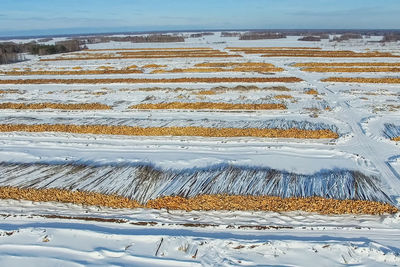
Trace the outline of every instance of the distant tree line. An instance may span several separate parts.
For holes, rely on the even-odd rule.
[[[318,36],[306,36],[299,38],[298,41],[321,41],[321,38]]]
[[[251,40],[270,39],[279,39],[286,38],[286,35],[282,33],[278,32],[247,32],[240,35],[239,40]]]
[[[240,35],[240,33],[238,32],[221,32],[221,37],[239,37]]]
[[[0,47],[0,64],[6,64],[22,61],[23,59],[22,55],[17,52],[16,51],[13,46],[11,46],[7,44],[2,44],[1,42]]]
[[[190,34],[189,37],[192,38],[200,38],[206,36],[214,35],[214,33],[212,32],[200,32],[202,33],[198,33]]]
[[[36,41],[40,43],[44,42],[48,42],[54,39],[52,38],[43,38]]]
[[[341,35],[333,37],[334,38],[330,41],[338,41],[336,42],[346,41],[354,39],[363,39],[363,36],[359,33],[345,33]]]
[[[47,55],[52,54],[63,53],[82,50],[79,41],[75,40],[67,40],[63,41],[57,42],[53,45],[38,44],[37,42],[22,43],[6,42],[0,43],[0,64],[5,64],[12,63],[24,60],[22,53],[27,53],[37,55]]]
[[[80,37],[77,39],[79,43],[84,45],[87,44],[103,43],[112,41],[117,42],[121,42],[144,43],[154,43],[177,42],[184,42],[185,40],[183,36],[176,35],[156,34],[151,35],[131,36],[122,36],[124,37],[116,36],[100,36]]]
[[[318,37],[321,39],[329,39],[329,35],[340,35],[338,40],[341,41],[353,39],[359,39],[359,36],[385,36],[385,40],[389,41],[398,40],[400,36],[400,30],[362,30],[364,29],[356,30],[314,30],[304,29],[300,30],[292,29],[294,30],[286,29],[277,29],[275,30],[255,30],[244,33],[237,31],[221,31],[221,37],[240,37],[245,39],[248,38],[261,38],[268,37],[264,39],[267,39],[273,37],[284,36],[311,36]]]
[[[389,33],[384,35],[382,40],[380,41],[383,42],[395,42],[400,41],[400,33]]]

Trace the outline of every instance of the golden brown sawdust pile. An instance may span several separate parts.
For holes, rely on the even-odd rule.
[[[327,82],[340,82],[359,83],[381,83],[396,84],[400,83],[400,78],[370,78],[352,77],[328,77],[330,78],[323,79],[320,81]]]
[[[279,99],[289,99],[293,98],[293,96],[284,94],[280,95],[275,95],[274,98]]]
[[[341,73],[348,72],[352,73],[359,72],[400,72],[400,68],[390,67],[363,67],[359,68],[357,67],[353,68],[345,67],[310,67],[302,69],[303,71],[312,72],[337,72]]]
[[[141,67],[144,68],[158,68],[167,67],[167,65],[155,64],[147,64]]]
[[[379,66],[386,67],[393,67],[400,66],[400,62],[391,63],[387,62],[327,62],[329,63],[321,62],[309,62],[305,63],[297,63],[292,66],[299,67],[359,67],[357,66],[364,67],[376,66],[379,67]]]
[[[276,67],[274,65],[270,63],[256,62],[212,62],[204,62],[206,63],[201,63],[195,64],[195,67],[209,67],[213,68],[237,67],[255,67],[262,68],[260,67],[268,68],[272,68]]]
[[[38,189],[10,187],[0,187],[0,198],[3,199],[30,200],[30,201],[45,202],[53,201],[70,203],[79,204],[101,206],[115,208],[136,208],[141,207],[139,203],[131,199],[115,195],[106,195],[98,193],[73,191],[58,189]]]
[[[236,48],[234,49],[229,49],[233,52],[241,52],[247,54],[262,54],[261,57],[320,57],[343,58],[365,58],[388,57],[400,57],[396,55],[386,52],[357,52],[346,50],[328,50],[306,49],[290,49],[292,48],[284,49],[277,49],[261,48],[257,49],[251,48]]]
[[[157,51],[161,49],[159,48],[117,48],[115,49],[107,48],[105,49],[87,49],[84,51],[139,51],[144,51],[149,50],[147,51],[155,50]],[[211,50],[213,51],[215,49],[208,47],[177,47],[173,48],[162,48],[162,50],[204,50]]]
[[[282,129],[236,128],[213,128],[189,126],[190,127],[143,127],[121,126],[97,125],[77,125],[55,124],[56,125],[44,124],[31,125],[23,124],[0,124],[0,132],[61,132],[83,134],[96,134],[117,135],[140,136],[190,136],[213,137],[252,137],[275,138],[288,138],[311,139],[337,139],[340,135],[330,130],[306,130],[294,128],[288,129]]]
[[[219,72],[280,72],[284,70],[283,68],[271,67],[235,67],[233,68],[193,68],[179,69],[165,70],[161,69],[157,69],[151,72],[152,74],[163,73],[188,73]]]
[[[167,209],[192,211],[190,210],[246,210],[282,212],[299,210],[324,214],[344,214],[348,213],[355,214],[372,214],[395,213],[399,210],[389,204],[371,201],[351,200],[344,200],[328,199],[320,197],[294,198],[284,198],[269,196],[243,196],[221,195],[201,195],[191,198],[184,198],[176,196],[168,196],[148,201],[146,207],[155,209],[159,209],[163,208]]]
[[[13,103],[7,102],[9,103],[0,103],[0,109],[51,109],[74,110],[107,110],[111,109],[111,107],[107,105],[98,103],[89,103],[73,104],[51,103],[46,102],[42,103],[32,103],[28,104],[24,103]]]
[[[77,191],[72,191],[60,189],[40,189],[9,187],[0,187],[0,199],[7,199],[26,200],[40,202],[47,202],[51,201],[78,204],[100,206],[115,208],[139,208],[162,209],[183,210],[187,211],[196,210],[239,210],[284,212],[300,210],[308,212],[314,212],[322,214],[372,214],[374,215],[388,213],[392,214],[398,212],[397,208],[389,204],[371,201],[326,199],[319,197],[297,198],[284,198],[269,196],[243,196],[221,195],[202,195],[191,198],[186,198],[175,196],[170,196],[149,200],[146,204],[142,205],[134,200],[116,195],[107,195],[98,193]]]
[[[314,89],[310,89],[306,91],[305,94],[314,95],[318,95],[318,91]]]
[[[143,73],[141,70],[137,69],[133,69],[129,68],[131,69],[115,70],[108,69],[100,70],[88,70],[66,71],[14,71],[4,72],[1,74],[18,76],[27,75],[79,75],[110,74],[126,74],[139,73]]]
[[[231,77],[227,78],[221,77],[212,77],[210,78],[181,78],[159,79],[143,79],[127,78],[123,79],[119,78],[87,79],[38,79],[0,80],[0,84],[97,84],[120,83],[211,83],[234,82],[242,83],[269,82],[281,82],[292,83],[304,81],[302,79],[295,77],[266,77],[258,78],[260,77],[246,78],[237,78]]]
[[[257,110],[282,109],[286,109],[286,106],[283,104],[277,104],[273,103],[267,104],[244,104],[224,103],[202,102],[187,103],[183,102],[171,102],[167,103],[145,104],[141,104],[130,106],[131,109],[191,109],[195,110],[202,109],[230,110]]]

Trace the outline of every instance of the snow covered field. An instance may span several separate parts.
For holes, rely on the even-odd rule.
[[[363,215],[355,216],[344,215],[326,216],[298,212],[286,213],[242,212],[206,212],[194,211],[190,212],[146,210],[118,210],[53,203],[35,203],[23,201],[2,200],[0,210],[2,218],[1,227],[0,261],[2,265],[17,265],[22,263],[41,266],[95,266],[99,265],[148,266],[186,266],[215,265],[219,266],[242,265],[249,266],[260,265],[307,266],[317,264],[323,266],[340,266],[349,264],[373,266],[395,266],[400,264],[399,245],[400,220],[398,215],[372,216]]]
[[[184,48],[207,47],[240,57],[203,57],[143,58],[43,61],[39,59],[56,59],[59,55],[35,57],[28,61],[0,66],[0,80],[45,79],[111,79],[230,78],[298,77],[303,81],[291,83],[276,82],[160,83],[126,83],[18,84],[8,83],[0,85],[0,104],[43,103],[70,104],[98,103],[110,106],[109,110],[0,109],[0,184],[0,186],[42,189],[49,188],[86,191],[123,196],[142,202],[166,196],[194,197],[202,194],[259,195],[290,197],[318,196],[341,200],[372,200],[400,207],[400,154],[398,141],[390,140],[400,136],[400,84],[342,83],[321,82],[322,78],[337,77],[400,78],[400,72],[321,73],[304,71],[294,63],[371,62],[397,63],[397,57],[346,58],[330,57],[268,57],[231,51],[226,47],[319,47],[325,50],[349,50],[362,53],[376,51],[400,55],[397,43],[383,44],[366,39],[341,42],[300,42],[296,36],[275,40],[241,41],[216,34],[202,38],[191,38],[182,43],[107,43],[88,45],[89,49]],[[261,211],[192,211],[140,209],[115,209],[55,202],[37,201],[0,199],[0,263],[5,266],[27,264],[41,266],[82,266],[86,265],[163,266],[231,265],[338,266],[349,264],[373,266],[400,265],[400,213],[377,215],[350,214],[324,215],[302,211],[285,212]],[[274,129],[329,130],[337,134],[339,138],[321,138],[234,136],[230,137],[195,135],[131,135],[80,133],[64,131],[39,131],[35,132],[7,130],[8,125],[38,126],[47,124],[121,126],[142,128],[193,127],[209,129]],[[283,104],[285,109],[248,110],[200,109],[132,109],[134,105],[168,103],[172,102],[195,103],[266,104]],[[177,69],[194,69],[198,63],[246,63],[250,62],[269,63],[283,71],[232,70],[228,71],[168,72]],[[23,72],[48,71],[125,70],[130,67],[139,73],[67,75]],[[85,53],[115,55],[119,50],[103,51],[81,51],[62,57],[76,57]],[[156,67],[149,64],[166,65]]]

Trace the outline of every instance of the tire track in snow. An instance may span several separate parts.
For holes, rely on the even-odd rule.
[[[323,83],[318,80],[324,75],[306,73],[295,67],[286,67],[294,75],[302,79],[310,86],[317,88],[318,92],[322,92],[325,93],[326,100],[331,104],[336,103],[340,108],[336,115],[336,118],[343,121],[348,124],[351,129],[353,134],[352,138],[343,144],[338,144],[336,145],[338,149],[343,150],[349,153],[356,153],[362,157],[368,159],[375,167],[379,171],[383,181],[389,186],[394,197],[400,196],[400,178],[389,165],[388,161],[392,157],[399,154],[391,146],[367,136],[362,129],[362,122],[365,117],[370,115],[366,109],[363,115],[360,110],[353,108],[346,100],[341,98],[341,95],[334,90],[329,89],[326,83]],[[397,205],[400,205],[400,199],[397,200]],[[282,67],[277,64],[275,64],[278,67]]]

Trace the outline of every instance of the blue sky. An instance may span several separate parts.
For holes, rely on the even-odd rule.
[[[350,29],[354,28],[383,29],[400,29],[400,0],[130,0],[1,0],[0,19],[0,35],[53,34],[96,32],[125,31],[169,30],[196,29],[264,29],[289,28]]]

